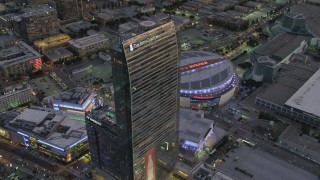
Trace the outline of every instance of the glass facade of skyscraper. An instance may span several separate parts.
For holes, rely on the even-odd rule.
[[[140,27],[140,33],[127,35],[128,34],[122,34],[121,48],[113,52],[113,72],[116,124],[114,125],[116,141],[106,140],[104,147],[109,148],[116,146],[113,153],[110,157],[109,164],[101,163],[101,160],[94,160],[105,158],[96,156],[99,150],[93,152],[92,150],[101,148],[99,137],[103,136],[97,129],[91,132],[88,128],[89,142],[90,140],[90,133],[95,138],[91,140],[97,142],[90,145],[90,150],[92,155],[92,159],[103,169],[115,175],[120,179],[153,179],[154,173],[155,153],[155,147],[165,139],[176,132],[178,126],[179,90],[179,64],[177,40],[173,22],[168,22],[151,28],[144,26]],[[93,127],[99,125],[104,126],[100,119],[95,119],[87,122]],[[149,21],[139,23],[142,25],[156,24],[153,22]],[[105,132],[109,131],[102,128],[100,132]],[[87,118],[91,117],[89,113]]]

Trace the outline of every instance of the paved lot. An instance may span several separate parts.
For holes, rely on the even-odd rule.
[[[267,153],[272,155],[273,157],[278,158],[293,165],[297,167],[305,170],[309,172],[318,176],[320,176],[320,165],[293,152],[287,149],[277,145],[267,140],[265,140],[256,136],[253,136],[252,132],[246,130],[242,128],[240,128],[233,133],[233,138],[236,139],[240,138],[249,140],[250,141],[255,143],[256,144],[256,148],[261,150]]]
[[[218,168],[219,170],[228,174],[237,179],[246,180],[244,179],[271,180],[284,180],[282,179],[299,180],[305,179],[312,180],[316,180],[318,177],[304,170],[294,166],[273,156],[262,151],[257,149],[253,150],[254,149],[246,146],[247,145],[243,145],[238,148],[233,151],[235,152],[230,152],[227,154],[229,157],[225,157],[225,163],[222,163]],[[254,176],[252,178],[245,174],[235,170],[236,167],[241,168]],[[234,161],[235,157],[240,157],[236,162]]]
[[[61,91],[62,89],[56,82],[56,81],[47,75],[42,76],[44,77],[38,77],[40,78],[33,79],[29,81],[30,84],[33,89],[38,89],[44,92],[45,93],[44,96],[50,96],[55,94]]]
[[[101,59],[97,58],[93,59],[95,60],[86,61],[79,64],[72,65],[65,67],[63,71],[67,74],[70,75],[71,80],[76,84],[84,87],[92,85],[93,81],[98,81],[101,79],[106,80],[110,80],[110,79],[112,75],[112,68],[110,63],[104,63]],[[72,71],[79,68],[88,66],[92,64],[92,68],[85,70],[85,71],[74,74],[72,74]]]
[[[204,39],[200,38],[201,32],[195,29],[186,29],[188,30],[184,30],[177,33],[178,41],[180,44],[180,48],[181,46],[182,50],[190,50],[194,48],[195,47],[203,45],[207,43]]]

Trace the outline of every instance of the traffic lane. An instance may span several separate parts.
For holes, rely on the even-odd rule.
[[[20,149],[16,149],[15,147],[9,146],[7,144],[0,142],[1,148],[2,149],[6,151],[10,154],[15,154],[16,156],[20,156],[20,157],[35,163],[42,167],[46,169],[48,169],[52,171],[55,171],[58,167],[47,162],[48,161],[43,161],[43,160],[37,157],[30,153],[24,151]]]

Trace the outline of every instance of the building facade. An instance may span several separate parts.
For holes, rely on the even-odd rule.
[[[32,42],[36,40],[42,39],[47,37],[55,35],[59,33],[59,21],[57,15],[57,13],[55,9],[48,5],[41,5],[30,8],[26,8],[22,9],[23,14],[18,17],[15,17],[13,23],[13,28],[14,28],[13,32],[28,42]]]
[[[25,85],[19,84],[17,85],[11,86],[6,88],[2,90],[0,97],[0,112],[3,112],[8,110],[12,108],[19,107],[17,106],[22,105],[31,102],[35,99],[32,88],[28,85]]]
[[[90,147],[93,163],[100,168],[108,172],[118,179],[155,179],[155,149],[158,144],[176,132],[178,126],[179,100],[179,68],[178,49],[175,28],[173,22],[165,22],[141,21],[136,31],[136,36],[130,36],[134,33],[122,34],[120,48],[116,48],[113,53],[114,62],[113,67],[114,90],[115,100],[116,124],[106,126],[104,121],[87,113],[87,123]],[[100,148],[109,147],[106,153]],[[104,145],[95,142],[105,141]],[[111,126],[110,130],[106,129]]]
[[[106,35],[102,34],[95,34],[89,36],[77,39],[70,40],[69,42],[70,48],[80,56],[87,55],[92,54],[90,53],[95,53],[100,50],[106,49],[109,45],[110,44],[109,39]]]
[[[41,69],[42,65],[42,56],[35,50],[24,42],[20,40],[16,45],[0,51],[0,71],[2,76],[7,77],[11,76],[12,75],[20,75],[24,74],[29,73],[35,70]]]

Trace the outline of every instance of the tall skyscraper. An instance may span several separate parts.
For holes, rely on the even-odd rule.
[[[112,115],[108,112],[102,109],[86,114],[87,127],[90,145],[90,149],[92,160],[95,165],[108,172],[118,179],[155,179],[155,149],[158,144],[176,132],[178,126],[179,102],[179,75],[178,48],[175,28],[173,22],[147,21],[141,21],[136,24],[136,28],[120,35],[121,39],[120,48],[114,50],[112,70],[114,85],[115,111],[116,120],[112,120]]]

